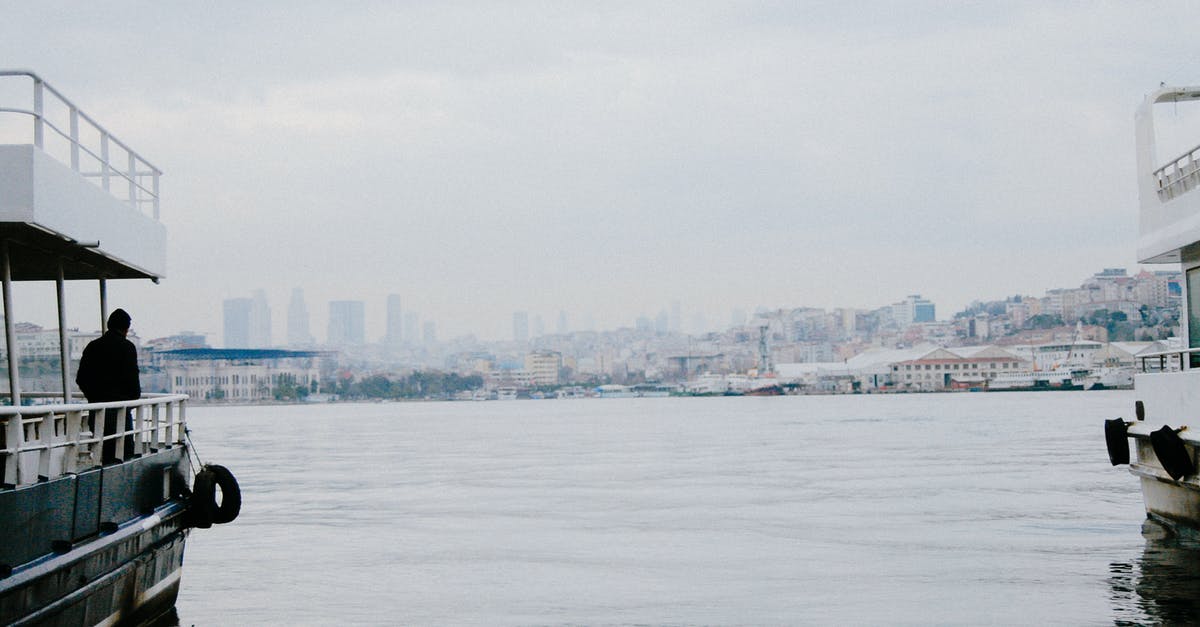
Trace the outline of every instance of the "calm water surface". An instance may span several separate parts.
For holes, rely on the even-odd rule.
[[[1132,392],[1092,392],[752,398],[687,398],[190,408],[189,419],[200,458],[230,467],[240,479],[245,504],[237,521],[190,535],[178,612],[183,625],[466,624],[1130,624],[1200,621],[1199,549],[1185,542],[1142,535],[1143,509],[1134,477],[1107,464],[1101,420],[1132,413]]]

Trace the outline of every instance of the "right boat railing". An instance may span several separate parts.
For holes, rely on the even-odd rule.
[[[1160,200],[1165,202],[1178,196],[1200,185],[1200,162],[1196,159],[1200,151],[1200,145],[1154,171],[1154,175],[1158,182],[1158,195]]]
[[[1139,373],[1152,373],[1173,372],[1200,368],[1200,348],[1185,348],[1144,354],[1136,357],[1140,364]]]
[[[55,404],[0,407],[0,489],[28,485],[101,466],[101,451],[105,441],[114,441],[115,457],[119,460],[129,459],[161,449],[183,444],[185,436],[187,394],[155,394],[137,400],[95,403]],[[115,410],[118,416],[115,433],[102,434],[106,410]],[[132,429],[126,430],[124,417],[128,411],[132,416]],[[131,443],[131,450],[127,450],[127,435]]]

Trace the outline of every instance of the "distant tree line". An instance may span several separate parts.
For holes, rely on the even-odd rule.
[[[373,375],[358,379],[351,375],[339,378],[333,389],[343,399],[443,399],[450,398],[458,392],[473,390],[483,387],[483,380],[481,376],[475,375],[463,376],[456,373],[445,373],[437,371],[418,371],[399,378],[392,378],[382,375]]]
[[[1108,341],[1149,341],[1171,337],[1178,324],[1178,314],[1173,308],[1141,306],[1139,308],[1140,324],[1130,321],[1128,316],[1123,312],[1100,308],[1085,315],[1080,319],[1084,324],[1103,327],[1108,331]],[[962,311],[955,314],[956,320],[982,314],[997,316],[1005,313],[1007,304],[1021,302],[1021,296],[1014,296],[1001,301],[975,302]],[[1067,325],[1061,315],[1043,313],[1027,317],[1020,328],[1012,328],[1008,333],[1013,334],[1023,330],[1051,329]]]

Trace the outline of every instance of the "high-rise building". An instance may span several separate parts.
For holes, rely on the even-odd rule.
[[[417,312],[407,311],[403,313],[404,327],[403,337],[406,342],[410,344],[415,344],[419,337],[418,331],[419,329],[419,317]]]
[[[350,346],[361,345],[365,343],[365,309],[363,301],[330,301],[329,306],[329,313],[327,343],[334,346]]]
[[[401,297],[396,294],[391,294],[387,296],[386,317],[386,328],[385,332],[384,343],[389,346],[394,347],[401,345],[404,339],[403,326],[404,328],[404,317],[401,305]]]
[[[254,291],[251,301],[249,320],[249,327],[250,335],[249,340],[251,348],[266,348],[272,346],[271,317],[270,308],[264,290],[260,289]]]
[[[518,343],[526,343],[529,339],[529,317],[527,312],[521,311],[513,313],[513,340]]]
[[[681,333],[683,330],[683,322],[682,307],[680,301],[674,300],[671,305],[669,331],[672,333]]]
[[[906,299],[891,306],[893,320],[901,329],[914,323],[935,321],[935,304],[919,295],[910,295]]]
[[[670,317],[667,311],[661,310],[654,320],[654,332],[659,335],[666,335],[670,329]]]
[[[568,320],[567,313],[561,309],[558,314],[557,325],[556,332],[561,335],[566,335],[569,331]]]
[[[437,343],[436,330],[436,325],[434,321],[425,321],[423,324],[423,330],[422,339],[425,346],[432,346]]]
[[[225,348],[250,348],[251,331],[250,316],[252,301],[248,298],[226,299],[223,303],[223,331]]]
[[[536,338],[545,335],[545,331],[543,319],[540,314],[535,314],[532,323],[532,333],[531,337]]]
[[[287,343],[292,346],[304,346],[312,344],[314,340],[310,331],[310,320],[302,289],[297,287],[293,289],[288,309],[287,338]]]

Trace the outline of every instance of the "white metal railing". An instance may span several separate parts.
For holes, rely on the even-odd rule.
[[[1192,355],[1200,355],[1200,347],[1194,348],[1175,349],[1134,356],[1140,363],[1140,373],[1154,373],[1179,371],[1200,368],[1200,364],[1193,365],[1194,358],[1188,358]]]
[[[1158,183],[1158,195],[1161,201],[1165,201],[1175,198],[1200,185],[1200,162],[1197,158],[1200,154],[1200,146],[1197,146],[1157,170],[1153,173]]]
[[[31,102],[26,107],[0,106],[0,113],[26,115],[32,119],[32,144],[50,154],[46,128],[66,142],[67,157],[62,160],[82,176],[91,180],[116,197],[125,200],[144,214],[148,207],[155,220],[160,218],[159,183],[161,171],[117,138],[33,72],[26,70],[0,70],[0,79],[27,78],[32,80]]]
[[[185,435],[187,395],[178,394],[149,395],[137,400],[112,402],[0,407],[0,483],[19,486],[83,471],[101,465],[101,451],[105,441],[113,441],[116,458],[122,460],[163,448],[183,443]],[[117,409],[116,432],[103,435],[106,409]],[[125,429],[126,410],[132,413],[132,430]],[[132,436],[132,450],[126,450],[126,436]]]

